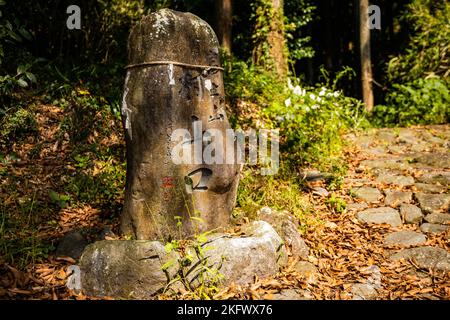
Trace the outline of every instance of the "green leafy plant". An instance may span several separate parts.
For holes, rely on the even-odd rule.
[[[301,87],[299,79],[292,79],[285,90],[285,101],[275,101],[267,108],[263,110],[269,119],[268,123],[274,128],[279,127],[282,139],[280,148],[293,165],[315,164],[321,163],[325,166],[331,166],[340,152],[342,145],[341,135],[348,129],[362,127],[366,124],[361,102],[356,99],[345,96],[342,91],[336,90],[336,81],[317,87]]]
[[[48,257],[48,254],[55,249],[51,242],[45,241],[38,236],[38,232],[34,227],[30,218],[34,209],[33,207],[34,201],[23,205],[21,216],[16,216],[12,215],[4,204],[0,204],[0,260],[7,262],[21,269],[23,269],[31,263],[37,263]]]
[[[292,63],[305,58],[312,58],[314,55],[314,50],[310,44],[311,38],[304,35],[305,27],[313,21],[314,16],[314,12],[316,8],[310,0],[285,0],[284,6],[285,18],[285,29],[290,61]]]
[[[0,93],[4,95],[10,94],[16,87],[20,87],[24,88],[28,87],[30,83],[36,83],[37,81],[35,75],[29,71],[31,64],[25,65],[18,65],[17,71],[15,75],[11,75],[7,74],[3,76],[0,76]]]
[[[36,120],[31,108],[22,108],[20,107],[16,109],[6,110],[9,111],[2,116],[4,117],[0,117],[0,145],[6,146],[15,140],[22,138],[27,135],[31,134],[35,134],[37,131]]]
[[[119,163],[111,156],[101,156],[99,160],[92,161],[92,159],[85,157],[81,157],[82,161],[75,164],[79,166],[78,172],[70,178],[65,187],[65,191],[70,194],[78,201],[82,203],[96,203],[105,204],[113,202],[122,197],[123,189],[125,178],[125,163]]]
[[[326,203],[329,209],[336,213],[343,213],[345,210],[347,205],[345,201],[342,199],[338,197],[333,193],[332,193],[330,197],[327,199]]]
[[[300,180],[294,176],[288,170],[282,171],[276,176],[261,176],[256,173],[254,168],[247,168],[243,171],[238,190],[237,201],[234,216],[241,218],[255,219],[258,209],[266,206],[278,210],[287,211],[299,219],[302,231],[305,231],[311,218],[312,208],[302,189]],[[282,166],[280,169],[285,170]]]
[[[283,158],[291,165],[296,167],[307,164],[321,164],[325,167],[329,167],[336,162],[342,145],[341,134],[350,128],[362,128],[368,125],[362,105],[359,100],[347,96],[337,89],[339,81],[345,77],[352,77],[355,73],[349,68],[345,68],[332,80],[324,70],[324,83],[316,87],[309,87],[301,84],[300,78],[291,78],[288,83],[280,83],[274,75],[258,67],[239,61],[228,60],[225,65],[228,71],[225,76],[228,89],[228,99],[234,107],[234,115],[231,119],[234,126],[271,129],[280,128],[280,148]]]
[[[69,200],[70,200],[70,196],[61,194],[59,194],[56,192],[52,190],[50,190],[49,193],[49,195],[51,202],[57,205],[61,208],[65,208],[66,207]]]
[[[450,44],[450,3],[445,1],[413,0],[403,15],[402,22],[407,26],[411,26],[411,35],[408,45],[402,54],[392,58],[387,65],[387,79],[389,86],[386,97],[386,103],[375,107],[372,120],[375,125],[382,126],[406,126],[416,124],[440,124],[449,122],[450,116],[449,106]]]
[[[218,285],[222,280],[223,276],[220,272],[221,264],[211,263],[208,259],[207,252],[213,248],[207,246],[209,240],[208,237],[211,231],[199,234],[195,234],[193,240],[173,240],[165,244],[165,250],[168,254],[174,251],[178,253],[179,258],[167,261],[161,268],[166,274],[168,282],[166,286],[159,291],[165,294],[175,283],[181,283],[184,289],[195,299],[204,299],[208,300],[212,298],[214,294],[218,292]],[[174,274],[171,274],[170,270],[175,270]]]
[[[413,0],[408,6],[402,17],[403,24],[407,26],[411,26],[411,35],[409,43],[404,53],[392,58],[388,64],[388,79],[390,83],[405,83],[412,82],[420,78],[434,77],[438,77],[442,79],[447,79],[450,74],[450,43],[448,40],[450,37],[450,3],[446,1],[420,0]]]
[[[373,117],[374,124],[381,126],[386,125],[390,126],[395,125],[406,126],[416,124],[440,124],[450,122],[450,94],[449,87],[447,82],[438,78],[428,78],[426,79],[418,79],[412,82],[404,84],[394,84],[392,90],[388,95],[386,99],[386,105],[379,105],[375,107]]]
[[[6,5],[6,1],[2,0],[0,2],[0,26],[0,66],[2,71],[0,74],[0,102],[5,103],[6,97],[10,96],[15,89],[28,87],[32,83],[36,83],[37,81],[35,74],[30,71],[33,64],[39,60],[30,63],[26,62],[32,58],[21,48],[24,42],[32,40],[32,34],[26,30],[26,29],[16,18],[12,23],[7,17],[3,18],[2,7]],[[5,58],[12,56],[14,54],[13,66],[16,67],[15,74],[11,66],[11,61],[5,61]],[[4,110],[4,106],[0,106],[0,111]],[[18,59],[20,62],[17,64]]]

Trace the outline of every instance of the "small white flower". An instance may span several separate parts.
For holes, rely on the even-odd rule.
[[[288,107],[291,105],[291,99],[289,98],[285,100],[285,106]]]
[[[312,92],[309,97],[310,97],[311,100],[315,100],[316,98],[316,97]]]
[[[320,96],[324,96],[326,93],[327,89],[324,87],[322,87],[320,92],[319,95]]]
[[[305,109],[306,112],[309,112],[310,111],[310,107],[308,106],[306,106]]]
[[[316,104],[311,107],[313,110],[320,108],[319,107],[319,105]]]
[[[301,95],[302,91],[302,90],[298,84],[294,89],[293,92],[295,95]]]
[[[337,91],[333,93],[334,97],[337,97],[341,94],[339,93],[341,92]]]
[[[294,88],[292,84],[291,79],[288,79],[288,86],[290,90],[293,90]]]
[[[323,101],[323,99],[319,97],[318,97],[316,101],[320,103],[324,102]]]

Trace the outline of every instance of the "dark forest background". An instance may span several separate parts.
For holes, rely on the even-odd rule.
[[[219,32],[220,18],[217,14],[221,1],[209,0],[185,0],[125,1],[81,0],[76,2],[82,10],[82,30],[69,30],[65,27],[67,16],[66,9],[73,1],[57,1],[3,1],[0,39],[3,49],[2,70],[8,74],[14,74],[18,65],[33,63],[35,72],[44,65],[57,69],[72,82],[77,82],[85,75],[100,74],[105,68],[109,74],[122,69],[126,58],[126,42],[129,29],[142,15],[164,7],[195,13],[208,22]],[[342,0],[319,1],[307,0],[284,0],[284,18],[291,71],[302,78],[306,84],[313,85],[321,79],[321,66],[333,75],[349,65],[358,75],[360,71],[359,32],[359,0],[346,1]],[[376,104],[386,104],[386,95],[393,84],[387,73],[388,62],[394,57],[405,53],[415,32],[420,31],[420,22],[415,23],[414,19],[427,19],[426,14],[434,15],[435,10],[440,10],[448,23],[448,6],[444,2],[401,0],[396,1],[380,0],[374,3],[381,8],[381,30],[374,29],[371,33],[371,45],[375,100]],[[270,1],[232,1],[232,56],[243,61],[249,61],[254,50],[257,22],[257,8]],[[347,94],[361,99],[361,88],[359,76],[342,82],[340,86]],[[443,57],[436,56],[444,66],[449,67],[447,54]],[[421,30],[427,37],[433,26],[429,25],[429,30]],[[448,24],[444,25],[443,36],[448,30]],[[415,13],[411,6],[420,7]],[[442,43],[442,47],[448,48],[448,44]],[[37,58],[46,58],[45,63]]]

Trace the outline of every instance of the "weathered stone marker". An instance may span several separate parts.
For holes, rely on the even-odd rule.
[[[227,225],[235,201],[238,182],[239,164],[206,164],[199,155],[197,136],[211,128],[223,133],[230,127],[224,108],[224,87],[220,65],[219,46],[216,36],[208,24],[194,15],[164,9],[145,17],[131,31],[128,44],[129,64],[127,68],[123,99],[122,112],[126,133],[127,155],[127,175],[125,201],[121,224],[122,231],[139,239],[163,239],[183,237],[199,232],[215,229]],[[192,163],[175,164],[171,156],[177,143],[172,138],[174,130],[185,129],[191,134],[182,142],[183,150],[192,153]],[[205,147],[205,137],[200,140],[200,146]]]

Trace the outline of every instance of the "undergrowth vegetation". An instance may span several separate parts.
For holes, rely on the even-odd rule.
[[[375,124],[381,126],[406,126],[414,124],[441,124],[450,122],[449,92],[450,80],[450,41],[450,3],[445,1],[414,0],[408,7],[401,20],[405,26],[411,26],[411,36],[407,46],[403,53],[393,58],[388,62],[386,76],[390,86],[387,93],[385,105],[376,106],[372,119]]]
[[[0,214],[0,245],[1,259],[21,268],[41,261],[54,251],[58,236],[75,227],[88,236],[94,236],[104,223],[113,223],[118,216],[123,196],[125,177],[125,155],[120,121],[104,98],[92,95],[88,90],[77,87],[64,91],[48,92],[31,100],[28,105],[12,108],[1,118],[0,143],[1,147],[0,156],[1,199]],[[97,225],[100,218],[104,221]]]
[[[260,68],[242,61],[232,62],[228,61],[225,65],[230,72],[225,75],[225,80],[227,87],[227,94],[231,104],[232,114],[231,120],[234,126],[244,128],[248,127],[257,128],[279,128],[282,137],[281,146],[285,162],[290,164],[295,172],[295,167],[311,165],[325,169],[331,167],[342,146],[342,140],[341,135],[349,128],[363,128],[368,126],[363,109],[363,105],[359,100],[346,96],[338,87],[338,82],[341,78],[354,75],[353,71],[347,67],[332,81],[324,70],[324,83],[314,87],[304,86],[298,78],[291,78],[285,83],[280,82],[275,75]]]
[[[342,135],[350,129],[362,129],[368,126],[362,103],[357,99],[346,96],[338,87],[338,81],[345,77],[350,77],[355,74],[350,68],[346,68],[333,79],[329,79],[328,75],[324,69],[324,83],[312,87],[302,84],[299,78],[292,77],[285,83],[279,81],[275,75],[249,63],[227,59],[224,68],[229,71],[225,76],[228,98],[232,115],[231,119],[234,126],[244,129],[251,128],[280,129],[280,170],[276,176],[258,177],[255,170],[250,168],[244,170],[239,189],[236,214],[244,212],[254,217],[257,210],[263,206],[268,206],[280,210],[287,210],[300,219],[302,225],[306,230],[311,211],[303,194],[302,170],[306,168],[316,168],[329,173],[334,178],[328,181],[328,189],[340,188],[336,182],[345,172],[342,154],[343,140]]]

